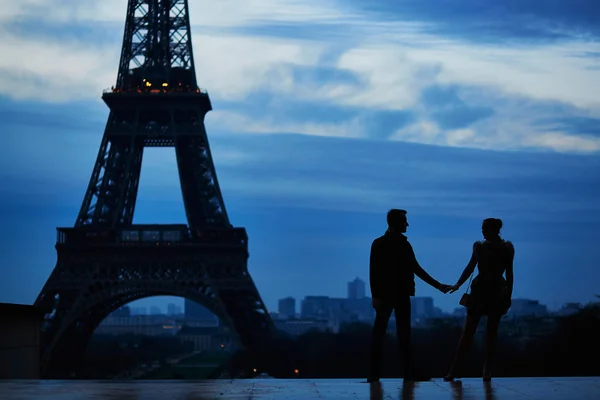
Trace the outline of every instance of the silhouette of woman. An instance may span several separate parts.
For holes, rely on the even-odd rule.
[[[452,293],[459,289],[474,271],[478,265],[478,275],[472,282],[470,296],[467,303],[467,317],[461,338],[455,356],[448,373],[444,378],[445,381],[452,381],[455,377],[456,368],[462,360],[469,348],[481,317],[487,315],[485,362],[483,370],[483,381],[491,381],[491,365],[493,352],[497,338],[499,325],[501,317],[506,314],[511,305],[511,299],[513,287],[513,270],[514,248],[511,242],[503,240],[500,236],[502,220],[494,218],[488,218],[483,221],[482,226],[483,242],[474,242],[472,257],[456,284],[450,288]],[[503,276],[506,271],[506,280]]]

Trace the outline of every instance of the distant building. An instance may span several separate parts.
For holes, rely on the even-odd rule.
[[[131,315],[147,315],[147,308],[145,307],[133,307],[129,310],[131,310]]]
[[[461,318],[466,317],[467,313],[467,311],[466,307],[458,307],[454,309],[452,313],[452,317]]]
[[[146,315],[116,316],[110,315],[102,321],[93,334],[103,334],[114,335],[131,334],[151,336],[174,335],[180,330],[183,325],[182,322],[162,315]]]
[[[203,324],[204,325],[208,324],[217,325],[219,324],[219,320],[217,316],[212,313],[212,312],[201,305],[195,302],[185,298],[184,307],[185,319],[189,321],[195,321]]]
[[[301,311],[301,319],[328,319],[330,316],[330,297],[326,296],[307,296],[302,300]]]
[[[359,278],[357,276],[355,279],[347,284],[348,289],[348,293],[347,298],[350,299],[360,299],[365,298],[365,282]]]
[[[329,321],[323,320],[324,321],[306,320],[292,320],[290,321],[275,321],[275,326],[279,329],[288,334],[292,336],[298,336],[314,330],[319,331],[330,331],[335,333],[338,331],[339,327]]]
[[[302,302],[301,313],[301,319],[306,320],[330,321],[333,323],[338,323],[364,321],[368,322],[372,321],[374,314],[370,298],[363,297],[359,299],[333,298],[325,296],[306,296]]]
[[[283,320],[287,319],[287,318],[283,316],[278,312],[280,311],[270,311],[269,314],[272,320]]]
[[[567,303],[563,305],[561,309],[556,312],[560,316],[566,316],[574,314],[580,311],[581,309],[581,304],[577,303]]]
[[[182,308],[177,305],[172,303],[169,303],[167,306],[167,315],[172,316],[177,316],[182,314],[181,309]]]
[[[538,300],[522,299],[512,299],[511,303],[511,307],[508,312],[509,315],[517,317],[533,316],[538,317],[546,316],[548,313],[547,306],[540,304]]]
[[[232,339],[230,332],[225,327],[194,327],[184,326],[177,335],[181,343],[192,343],[194,351],[217,350],[221,349],[226,350],[230,350],[236,346]]]
[[[295,317],[296,313],[296,305],[295,298],[291,297],[287,297],[278,301],[278,307],[279,317],[284,319],[287,318],[291,318]]]
[[[116,310],[110,314],[110,316],[115,317],[127,317],[131,316],[131,309],[127,305]]]
[[[422,320],[426,320],[435,317],[435,310],[434,305],[433,298],[429,297],[413,297],[411,300],[411,318],[413,321]]]
[[[351,321],[372,322],[374,318],[374,310],[372,306],[372,302],[371,298],[365,297],[358,299],[345,299],[343,307],[348,314],[352,316]]]
[[[162,313],[162,312],[159,307],[155,306],[151,306],[150,309],[150,315],[161,315]]]
[[[433,317],[436,318],[444,317],[446,314],[442,309],[438,307],[434,307],[433,310]]]

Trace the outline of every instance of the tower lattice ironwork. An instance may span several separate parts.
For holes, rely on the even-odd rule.
[[[74,376],[80,367],[85,348],[94,330],[109,313],[134,300],[157,295],[170,295],[188,298],[207,307],[231,328],[243,347],[262,348],[272,331],[273,323],[247,269],[247,237],[245,229],[234,227],[230,224],[219,186],[204,125],[204,115],[212,109],[208,93],[197,86],[195,71],[187,0],[129,0],[122,48],[116,85],[101,95],[110,112],[92,175],[74,228],[57,228],[57,263],[35,303],[46,314],[42,330],[42,377]],[[174,147],[188,225],[132,225],[141,169],[144,147]]]

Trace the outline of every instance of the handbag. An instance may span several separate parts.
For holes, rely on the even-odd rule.
[[[468,303],[470,298],[470,294],[468,293],[471,283],[473,277],[474,271],[473,272],[469,280],[468,286],[465,292],[462,296],[459,302],[460,305],[466,307],[468,306]]]

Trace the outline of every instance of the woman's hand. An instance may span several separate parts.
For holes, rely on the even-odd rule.
[[[460,287],[460,286],[455,284],[455,285],[450,286],[450,288],[449,293],[453,293],[459,289]]]

